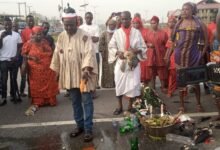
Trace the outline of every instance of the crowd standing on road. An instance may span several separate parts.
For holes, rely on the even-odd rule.
[[[215,20],[206,26],[199,17],[196,16],[197,9],[194,3],[189,2],[183,4],[180,16],[168,16],[168,21],[167,28],[163,28],[159,27],[160,20],[157,16],[153,16],[150,20],[150,26],[146,28],[142,21],[141,15],[137,12],[132,19],[130,11],[116,12],[111,14],[106,23],[106,30],[101,34],[98,25],[93,24],[93,15],[90,11],[85,13],[85,22],[83,25],[83,18],[77,15],[74,9],[68,6],[64,11],[62,15],[62,21],[65,31],[59,34],[58,38],[55,45],[54,39],[48,34],[50,26],[49,22],[43,22],[41,26],[36,26],[34,18],[31,14],[26,17],[27,27],[19,33],[16,22],[7,17],[4,20],[4,30],[0,30],[0,89],[2,97],[0,100],[0,106],[5,106],[7,103],[7,90],[8,72],[10,75],[10,91],[11,101],[16,104],[22,101],[21,97],[28,96],[31,101],[31,105],[24,114],[29,115],[33,115],[40,106],[48,105],[55,106],[57,103],[56,96],[59,92],[59,88],[67,91],[66,96],[69,96],[72,102],[73,113],[73,117],[76,122],[77,126],[70,134],[71,137],[76,137],[84,132],[84,141],[89,143],[93,138],[93,114],[94,112],[93,99],[97,97],[96,92],[96,88],[115,88],[117,100],[117,107],[113,112],[114,115],[120,115],[123,111],[122,99],[127,99],[128,103],[128,111],[133,112],[132,105],[133,100],[141,95],[141,87],[146,85],[156,90],[155,83],[156,78],[158,75],[161,85],[160,90],[166,94],[168,98],[172,97],[176,89],[179,89],[180,107],[180,111],[186,111],[184,101],[190,88],[186,85],[182,86],[179,81],[179,70],[185,68],[197,67],[201,65],[205,65],[209,60],[210,55],[212,62],[220,63],[220,15],[217,16]],[[206,91],[211,90],[215,97],[216,103],[219,113],[218,119],[220,119],[220,90],[219,85],[215,85],[208,89],[206,82],[204,85]],[[200,88],[199,84],[190,85],[195,93],[195,97],[197,102],[197,111],[200,112],[204,110],[200,101],[201,97]],[[17,81],[17,76],[19,68],[21,75],[21,81],[19,89]],[[26,80],[28,84],[28,93],[25,93]]]

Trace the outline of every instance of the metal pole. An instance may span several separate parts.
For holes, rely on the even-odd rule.
[[[18,3],[18,5],[19,17],[21,15],[20,8],[20,3]]]
[[[27,14],[26,2],[24,2],[25,8],[25,16],[26,18]]]

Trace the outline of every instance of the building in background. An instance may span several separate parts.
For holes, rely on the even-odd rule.
[[[205,24],[208,24],[216,19],[216,16],[218,12],[218,10],[220,7],[220,3],[214,0],[203,0],[197,3],[197,10],[198,10],[197,14],[202,20]]]

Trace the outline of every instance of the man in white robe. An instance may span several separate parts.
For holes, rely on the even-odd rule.
[[[118,108],[114,111],[114,115],[118,115],[123,112],[122,97],[125,96],[129,98],[129,102],[128,109],[129,111],[132,110],[132,98],[134,98],[138,96],[140,96],[141,85],[140,78],[141,72],[139,63],[132,69],[128,66],[128,62],[124,67],[122,67],[125,62],[126,62],[125,55],[128,51],[131,51],[136,54],[137,57],[140,62],[146,58],[146,51],[147,49],[144,41],[140,32],[136,29],[132,27],[131,26],[131,15],[129,11],[122,12],[121,16],[122,26],[120,29],[116,30],[109,44],[109,63],[114,63],[112,62],[116,61],[115,70],[114,69],[115,79],[116,91],[116,95],[118,98]],[[124,70],[121,69],[124,68]]]
[[[69,91],[72,102],[72,106],[74,111],[74,118],[76,122],[77,126],[74,131],[70,133],[70,137],[75,137],[81,134],[81,133],[85,132],[84,137],[84,141],[87,142],[91,141],[93,138],[92,132],[93,124],[93,114],[94,110],[92,97],[91,93],[95,88],[96,84],[97,66],[95,55],[93,51],[91,38],[86,39],[88,40],[83,40],[83,37],[87,34],[82,30],[77,28],[77,17],[74,9],[68,7],[64,12],[62,20],[64,25],[65,30],[59,35],[56,46],[51,63],[50,68],[56,72],[59,77],[59,87],[62,89],[66,89]],[[83,83],[82,81],[87,81]],[[82,86],[82,82],[84,85]]]

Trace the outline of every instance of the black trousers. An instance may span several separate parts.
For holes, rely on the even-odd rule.
[[[26,77],[27,79],[27,74],[23,74],[25,75],[21,75],[20,88],[20,93],[24,93],[24,92],[26,85],[26,79],[27,81]],[[18,66],[17,73],[20,68],[21,71],[22,61],[23,63],[23,58],[24,57],[20,56],[21,57],[18,61]]]
[[[1,74],[2,88],[2,98],[6,98],[7,96],[7,87],[8,73],[10,73],[10,80],[11,80],[10,84],[11,88],[11,92],[10,92],[12,97],[15,98],[16,98],[17,94],[19,95],[17,80],[18,65],[16,61],[15,62],[9,61],[0,61],[0,70]]]

